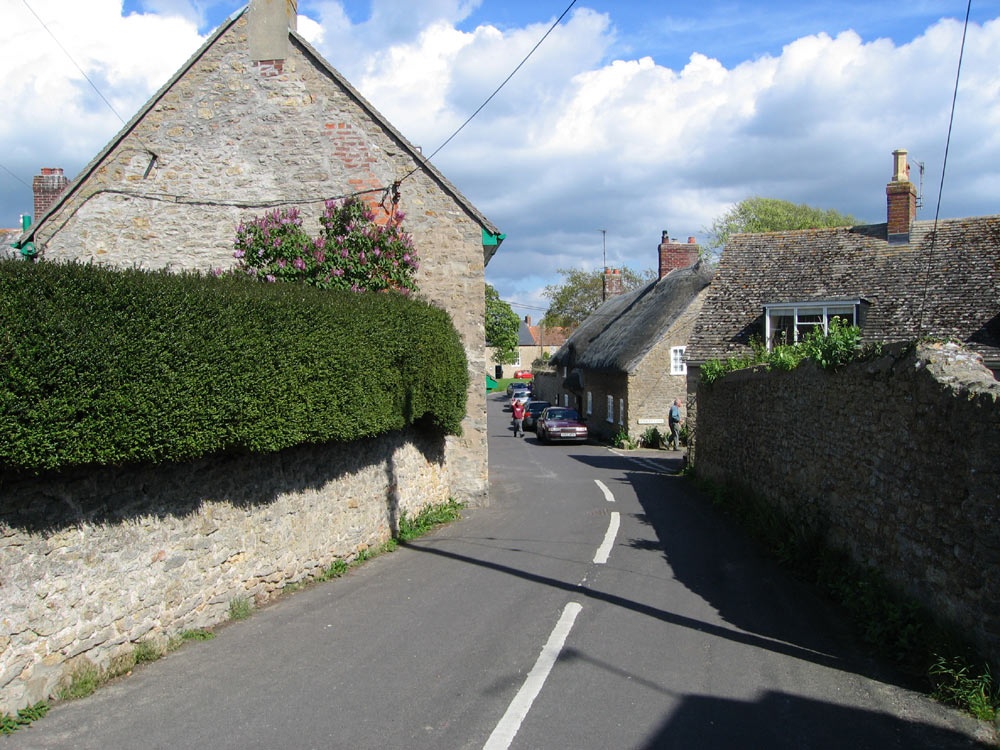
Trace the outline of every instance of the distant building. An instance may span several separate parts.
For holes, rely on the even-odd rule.
[[[712,275],[711,267],[699,260],[700,250],[693,237],[686,243],[677,243],[664,232],[658,250],[658,279],[638,289],[623,293],[619,274],[608,268],[605,273],[606,301],[576,329],[550,360],[556,373],[539,381],[536,391],[546,400],[576,407],[587,422],[592,435],[609,440],[622,431],[636,438],[653,426],[666,435],[668,410],[672,401],[686,391],[686,346]]]

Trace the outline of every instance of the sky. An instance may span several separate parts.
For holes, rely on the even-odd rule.
[[[576,0],[548,0],[298,0],[298,30],[407,138],[429,155],[441,147],[523,61],[516,74],[432,160],[437,167],[507,237],[486,270],[486,278],[521,317],[540,318],[548,306],[544,287],[561,283],[560,269],[655,268],[661,233],[705,243],[712,222],[745,197],[761,196],[832,209],[871,223],[885,222],[885,187],[892,177],[892,150],[906,148],[921,195],[920,219],[1000,214],[1000,0],[933,1],[841,0],[834,2],[711,0]],[[7,107],[0,124],[0,227],[18,227],[21,214],[32,213],[31,179],[44,167],[62,167],[72,180],[222,21],[245,5],[236,0],[0,0],[5,43],[0,47],[0,85]],[[560,23],[525,60],[560,15]]]

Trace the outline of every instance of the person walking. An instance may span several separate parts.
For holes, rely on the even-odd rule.
[[[515,437],[522,436],[524,435],[523,428],[523,421],[525,413],[525,406],[523,402],[516,399],[512,405],[512,410],[515,434]]]
[[[670,408],[668,421],[669,423],[670,435],[667,442],[667,447],[672,450],[680,450],[680,429],[683,422],[681,415],[681,402],[680,398],[676,398]]]

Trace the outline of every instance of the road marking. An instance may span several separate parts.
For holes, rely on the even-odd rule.
[[[561,616],[528,676],[484,746],[484,750],[507,750],[512,742],[531,706],[541,690],[559,655],[577,616],[583,607],[579,603],[570,602],[565,607]]]
[[[607,502],[615,502],[615,498],[607,486],[600,480],[594,480],[598,487],[602,492]]]
[[[593,560],[594,564],[605,564],[608,559],[620,525],[620,514],[612,511],[609,526],[604,539],[601,545],[598,549]]]

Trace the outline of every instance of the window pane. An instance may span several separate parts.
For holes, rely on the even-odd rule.
[[[771,339],[768,343],[772,347],[776,345],[789,344],[794,342],[794,315],[781,314],[773,317],[771,321]]]

